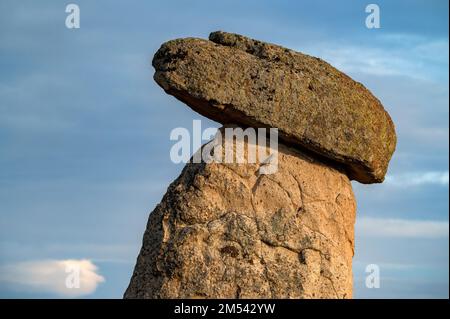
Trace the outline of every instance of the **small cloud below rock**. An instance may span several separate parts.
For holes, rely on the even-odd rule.
[[[67,259],[65,260],[42,260],[19,262],[0,266],[0,285],[4,285],[18,291],[35,292],[54,295],[65,298],[73,298],[92,294],[96,290],[98,285],[106,280],[98,272],[98,268],[92,261],[85,259]]]

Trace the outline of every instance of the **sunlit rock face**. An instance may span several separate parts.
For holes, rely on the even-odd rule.
[[[265,175],[259,174],[261,164],[192,163],[187,164],[180,176],[170,185],[161,202],[150,215],[142,246],[130,284],[124,298],[350,298],[352,294],[352,260],[354,245],[355,202],[349,178],[337,168],[330,167],[311,157],[283,145],[279,145],[277,173]]]

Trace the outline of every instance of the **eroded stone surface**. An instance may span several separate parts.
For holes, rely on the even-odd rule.
[[[156,71],[154,77],[157,83],[168,93],[173,95],[201,114],[222,123],[235,123],[245,126],[278,128],[282,139],[286,142],[311,150],[320,155],[345,165],[349,177],[364,183],[382,182],[386,173],[389,161],[395,149],[396,137],[393,123],[381,104],[365,87],[322,60],[278,46],[223,32],[215,32],[210,35],[211,41],[193,38],[177,39],[163,44],[154,57],[153,64]]]
[[[124,298],[352,298],[352,260],[354,245],[355,202],[350,181],[345,174],[284,145],[279,145],[278,172],[270,175],[258,175],[260,164],[223,164],[213,163],[187,164],[180,176],[169,187],[161,202],[150,215],[142,246],[130,284]]]

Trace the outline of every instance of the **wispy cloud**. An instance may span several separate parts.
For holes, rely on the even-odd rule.
[[[449,236],[449,225],[448,221],[438,221],[418,220],[396,219],[364,217],[358,219],[356,223],[356,231],[363,237],[395,237],[418,238],[440,238]]]
[[[0,266],[0,283],[10,286],[17,290],[31,291],[55,294],[62,297],[77,297],[92,294],[96,289],[98,284],[105,281],[103,277],[97,273],[98,269],[90,260],[81,259],[83,260],[67,259],[69,260],[43,260],[22,262]],[[68,285],[68,280],[72,283]],[[72,276],[78,276],[77,278]]]
[[[408,173],[396,175],[390,175],[386,176],[386,184],[388,184],[400,187],[404,187],[424,185],[435,184],[433,185],[449,186],[449,171],[430,171],[428,172]]]
[[[385,35],[373,38],[368,44],[357,45],[353,44],[337,43],[329,43],[315,47],[308,48],[308,52],[322,58],[341,70],[348,73],[359,73],[382,76],[405,76],[418,79],[427,80],[448,80],[448,73],[444,66],[448,66],[448,62],[449,44],[448,39],[441,38],[429,39],[414,35],[404,34],[385,34]]]

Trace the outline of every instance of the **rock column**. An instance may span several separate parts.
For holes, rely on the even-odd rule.
[[[350,180],[354,179],[364,183],[382,182],[395,147],[396,139],[393,123],[379,101],[365,88],[325,62],[278,46],[223,32],[210,34],[210,40],[194,39],[179,39],[165,43],[154,56],[155,79],[162,88],[200,113],[226,125],[231,123],[243,127],[277,127],[280,134],[277,169],[274,174],[261,174],[261,169],[266,163],[262,161],[237,163],[210,162],[188,163],[180,175],[169,187],[162,200],[150,215],[141,250],[125,298],[352,298],[352,259],[354,252],[354,228],[356,205]],[[242,144],[248,151],[248,141],[235,141]]]

